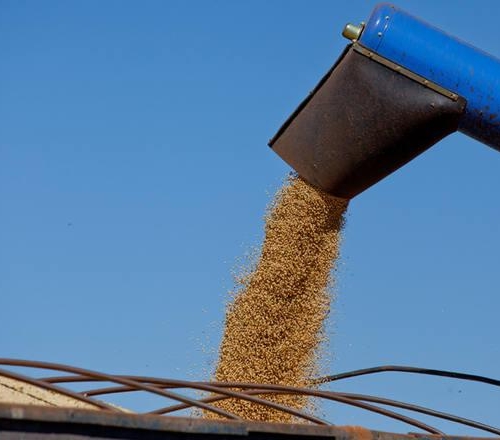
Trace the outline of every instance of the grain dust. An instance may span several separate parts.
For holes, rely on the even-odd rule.
[[[227,310],[224,333],[214,380],[290,385],[299,387],[307,385],[307,381],[317,369],[317,351],[323,336],[322,329],[330,308],[330,294],[331,272],[339,253],[340,235],[348,202],[331,196],[314,188],[298,177],[291,177],[277,194],[266,216],[265,237],[260,257],[254,270],[240,280],[241,289]],[[221,408],[236,414],[247,420],[274,422],[294,422],[291,416],[261,405],[229,399],[215,404]],[[308,404],[308,400],[301,396],[285,395],[266,395],[267,399],[297,409],[304,409]],[[208,412],[205,417],[217,417]]]

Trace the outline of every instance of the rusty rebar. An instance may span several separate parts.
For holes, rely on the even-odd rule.
[[[413,404],[380,397],[361,394],[347,393],[315,389],[318,385],[360,376],[385,372],[399,372],[423,374],[477,382],[500,387],[500,381],[483,376],[449,371],[414,367],[389,365],[356,370],[344,373],[321,377],[310,381],[311,388],[301,388],[269,384],[211,382],[178,380],[152,377],[127,375],[113,375],[77,367],[47,362],[0,358],[0,365],[41,369],[69,373],[64,375],[34,378],[8,370],[0,369],[0,375],[37,386],[90,404],[107,411],[120,411],[116,408],[92,397],[111,394],[142,391],[158,395],[178,403],[149,411],[145,414],[166,414],[195,407],[210,411],[228,419],[242,420],[237,416],[210,404],[225,399],[235,398],[270,407],[316,424],[328,424],[328,422],[296,409],[283,406],[262,397],[271,394],[296,394],[329,400],[359,408],[398,420],[433,434],[444,435],[439,430],[418,420],[379,406],[384,405],[411,411],[464,425],[495,434],[500,435],[500,429],[472,420]],[[115,385],[77,392],[56,384],[82,382],[96,383],[107,382]],[[209,396],[195,399],[168,390],[171,389],[187,389],[208,392]]]

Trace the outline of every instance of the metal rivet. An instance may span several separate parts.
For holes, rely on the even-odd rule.
[[[378,35],[380,38],[382,36],[382,32],[378,32],[377,36]]]

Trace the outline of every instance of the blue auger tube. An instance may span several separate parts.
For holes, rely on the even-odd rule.
[[[461,96],[467,100],[466,110],[458,125],[460,131],[500,151],[500,60],[438,29],[390,4],[381,4],[376,6],[364,28],[359,39],[360,44],[388,59]]]

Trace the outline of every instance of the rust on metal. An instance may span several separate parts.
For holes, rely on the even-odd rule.
[[[106,413],[103,420],[114,414],[118,419],[128,413],[113,405],[102,402],[97,397],[136,392],[145,392],[166,398],[168,405],[149,410],[141,410],[143,416],[153,417],[157,422],[161,419],[172,420],[181,420],[171,415],[180,411],[196,408],[214,411],[224,418],[242,421],[235,415],[219,409],[211,404],[224,399],[235,398],[252,402],[259,405],[266,405],[294,416],[297,422],[301,421],[319,427],[331,424],[310,414],[270,402],[265,396],[280,394],[299,394],[355,407],[397,420],[432,435],[445,436],[438,428],[425,423],[417,418],[398,413],[392,409],[401,409],[474,428],[491,434],[500,435],[500,428],[476,421],[424,407],[383,397],[354,393],[337,392],[318,388],[322,384],[331,383],[356,377],[384,372],[396,372],[431,375],[483,383],[500,388],[500,380],[475,375],[448,371],[402,366],[383,366],[352,371],[311,380],[311,388],[300,388],[269,384],[209,382],[178,380],[144,376],[114,375],[66,365],[44,362],[13,359],[0,359],[0,376],[10,377],[38,387],[60,393],[93,405],[97,408],[87,417],[99,417],[97,413]],[[51,376],[35,378],[11,370],[19,367],[51,371]],[[182,390],[180,389],[202,392],[196,399],[170,390]],[[197,426],[201,423],[205,428],[214,422],[196,417],[189,419]],[[76,391],[70,387],[82,383],[92,383],[92,388]],[[31,406],[28,414],[38,414]],[[19,409],[16,414],[27,414],[24,409]],[[305,426],[302,424],[294,424],[286,426]]]
[[[106,411],[96,411],[77,409],[53,408],[0,404],[0,438],[10,440],[29,439],[33,440],[86,439],[95,438],[104,439],[144,439],[187,440],[211,438],[215,440],[237,439],[241,437],[251,440],[277,439],[282,440],[294,440],[298,438],[340,440],[415,440],[416,435],[387,433],[368,430],[364,428],[348,426],[329,426],[265,423],[236,421],[220,421],[175,417],[164,417],[121,413]],[[474,437],[417,436],[419,439],[446,440],[484,440],[484,438]]]
[[[384,60],[358,45],[350,45],[315,88],[286,121],[269,143],[272,149],[304,179],[311,184],[337,197],[351,199],[407,163],[445,137],[458,129],[459,121],[465,110],[466,100]]]

